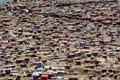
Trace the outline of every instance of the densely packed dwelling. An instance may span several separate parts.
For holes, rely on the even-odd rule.
[[[69,0],[18,0],[20,1],[15,0],[15,2],[5,4],[0,6],[0,80],[120,80],[120,40],[120,3],[110,0],[94,0],[96,1],[88,0]]]

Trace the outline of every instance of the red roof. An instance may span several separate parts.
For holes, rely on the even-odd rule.
[[[44,74],[40,77],[48,77],[48,75],[46,74]]]
[[[0,46],[0,49],[5,49],[7,47],[3,46]]]

